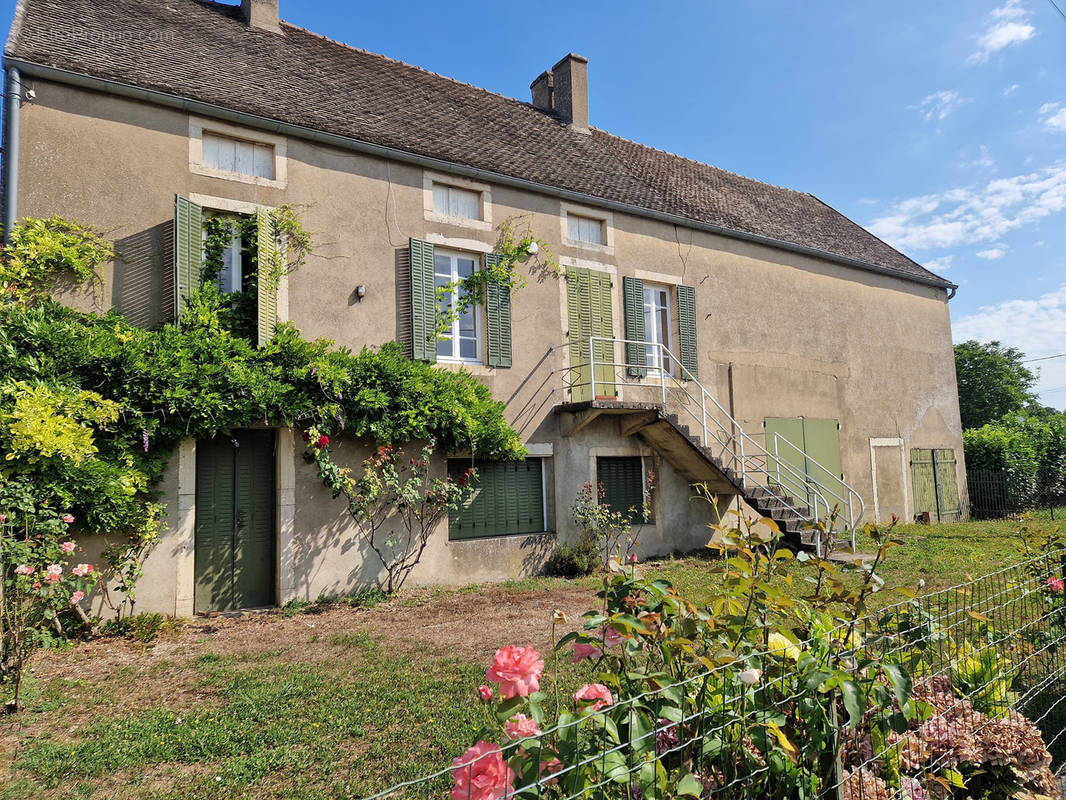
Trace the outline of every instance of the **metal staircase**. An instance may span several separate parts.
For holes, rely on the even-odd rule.
[[[782,531],[821,553],[825,544],[811,525],[836,515],[837,534],[854,550],[855,531],[864,513],[864,500],[853,488],[778,433],[749,434],[665,346],[639,341],[592,336],[588,338],[587,361],[572,363],[563,370],[570,401],[557,406],[557,411],[578,416],[571,433],[602,414],[623,414],[631,419],[621,427],[625,435],[639,435],[693,482],[708,482],[710,490],[737,492],[758,514],[775,520]],[[627,362],[631,354],[645,353],[641,363]],[[653,365],[671,365],[673,375]],[[806,465],[799,470],[793,460]]]

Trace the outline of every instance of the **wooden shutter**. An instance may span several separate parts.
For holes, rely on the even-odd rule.
[[[543,490],[542,460],[537,457],[515,462],[475,462],[478,475],[474,487],[462,505],[449,513],[449,539],[456,540],[541,532],[545,529]],[[468,460],[456,459],[448,462],[449,475],[455,480],[471,464]]]
[[[233,570],[234,472],[235,449],[228,437],[218,437],[213,439],[199,440],[196,446],[196,495],[194,557],[194,611],[199,612],[233,609]]]
[[[409,262],[411,319],[412,359],[435,362],[437,341],[436,322],[437,305],[435,292],[434,269],[434,244],[425,241],[412,238],[409,241]]]
[[[627,376],[635,377],[643,377],[647,375],[647,349],[644,345],[635,343],[646,341],[644,309],[643,280],[634,277],[623,276],[623,302],[625,333],[625,338],[630,341],[625,346]]]
[[[277,274],[278,245],[272,216],[267,210],[260,208],[255,212],[257,237],[257,341],[260,348],[272,338],[277,322],[277,296],[278,286],[281,276]]]
[[[604,484],[605,494],[603,501],[612,511],[627,515],[632,524],[643,524],[644,480],[641,456],[633,457],[597,457],[597,482]]]
[[[202,207],[181,196],[175,195],[174,232],[174,283],[175,289],[174,318],[180,325],[188,300],[195,289],[199,288],[203,257],[203,214]]]
[[[679,325],[679,358],[684,369],[680,378],[685,379],[698,379],[698,355],[696,325],[695,298],[695,291],[693,286],[679,285],[677,289]]]
[[[511,294],[510,287],[491,278],[487,279],[485,300],[486,312],[487,362],[489,366],[500,367],[512,367],[511,309]],[[497,254],[484,254],[484,268],[487,270],[501,262],[502,257]]]
[[[910,462],[912,481],[913,510],[916,518],[924,512],[929,512],[933,519],[937,519],[937,510],[936,483],[933,459],[933,451],[928,449],[912,448]]]
[[[943,522],[952,522],[961,520],[961,507],[957,476],[957,469],[954,451],[950,449],[934,449],[933,454],[934,470],[937,499],[938,519]]]
[[[246,430],[235,433],[239,446],[234,449],[234,497],[235,513],[233,525],[233,598],[235,608],[248,608],[274,605],[275,548],[275,432],[271,430]]]
[[[595,378],[595,392],[592,392],[592,380],[589,374],[589,342],[590,336],[613,338],[613,306],[611,277],[608,273],[580,268],[568,268],[566,272],[571,373],[572,399],[576,401],[592,399],[596,396],[613,396],[617,393],[614,381],[614,344],[609,341],[595,342],[596,373]]]

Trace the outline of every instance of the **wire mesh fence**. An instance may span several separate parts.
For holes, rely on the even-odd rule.
[[[1059,481],[1042,481],[1031,477],[1002,470],[967,469],[967,480],[970,503],[970,516],[975,519],[1001,519],[1028,513],[1033,517],[1055,520],[1066,520],[1066,487]]]
[[[1066,600],[1063,581],[1066,564],[1058,554],[1042,554],[959,586],[915,597],[797,643],[772,636],[757,658],[729,664],[729,653],[707,654],[716,666],[674,683],[618,700],[601,684],[586,685],[575,709],[558,714],[556,724],[541,731],[520,717],[509,723],[502,743],[480,742],[445,769],[376,794],[367,800],[450,797],[454,800],[487,800],[499,798],[726,798],[832,798],[836,800],[930,800],[948,797],[997,798],[1061,798],[1058,777],[1066,766]]]

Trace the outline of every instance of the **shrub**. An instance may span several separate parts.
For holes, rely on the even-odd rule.
[[[587,576],[595,572],[600,560],[600,555],[595,542],[587,538],[583,538],[579,543],[558,545],[545,562],[545,573],[549,575],[568,578]]]

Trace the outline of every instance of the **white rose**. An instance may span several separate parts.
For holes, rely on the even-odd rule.
[[[742,683],[750,686],[756,684],[761,679],[762,671],[754,668],[750,668],[740,672],[738,676]]]

